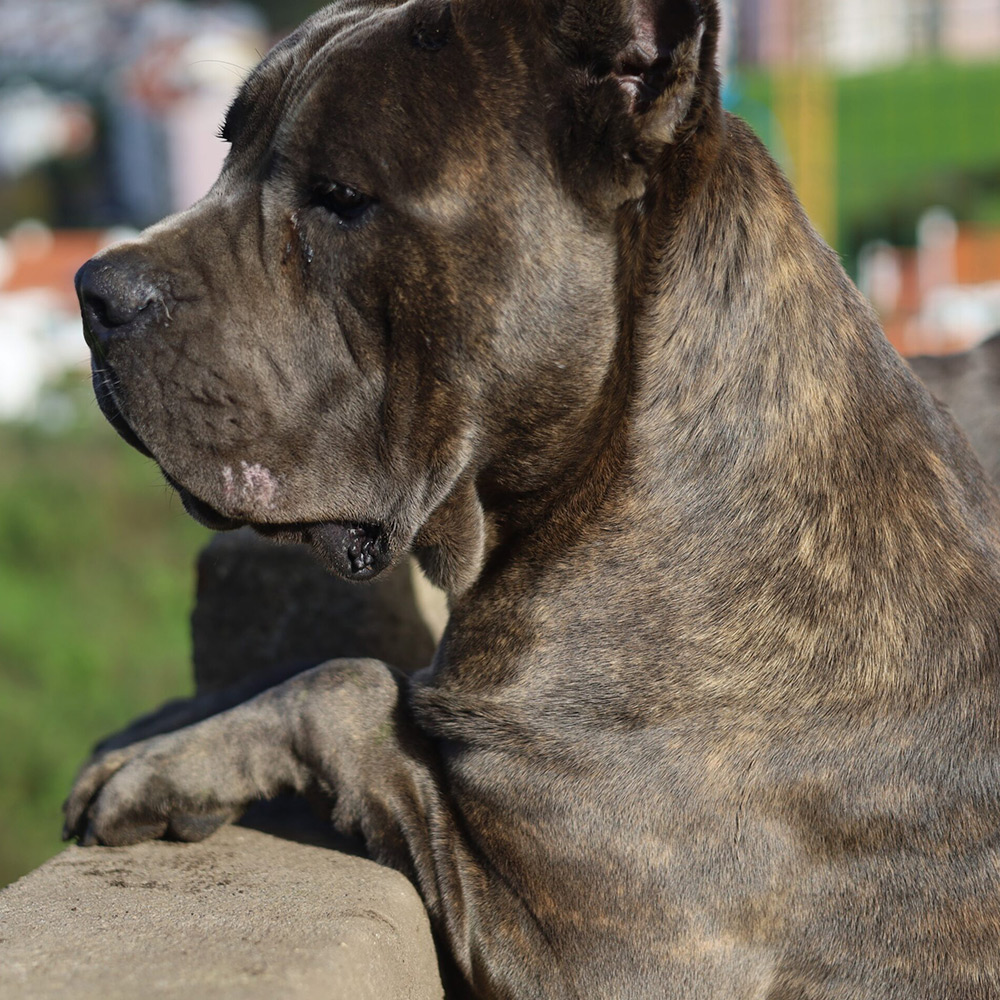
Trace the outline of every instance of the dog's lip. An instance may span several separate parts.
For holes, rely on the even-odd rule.
[[[106,362],[92,358],[92,382],[96,399],[103,415],[125,441],[143,455],[157,462],[166,481],[180,496],[183,506],[189,515],[204,526],[216,531],[233,530],[244,526],[247,522],[227,517],[197,497],[170,476],[127,421],[115,396],[113,386],[114,372]]]
[[[260,534],[278,541],[309,544],[330,568],[346,578],[366,581],[376,576],[392,562],[387,531],[383,525],[338,521],[287,523],[257,523],[228,516],[195,495],[172,477],[127,422],[115,398],[112,384],[113,372],[103,363],[99,366],[95,359],[92,366],[92,378],[96,397],[103,414],[123,439],[141,453],[157,462],[166,481],[178,494],[187,513],[204,526],[214,531],[229,531],[249,526]]]
[[[177,491],[188,514],[205,526],[217,532],[249,527],[261,535],[276,541],[309,544],[321,551],[328,560],[345,563],[344,567],[353,578],[366,579],[381,571],[389,560],[386,530],[379,525],[339,521],[284,523],[261,523],[231,518],[200,499],[164,472],[165,479]],[[339,559],[342,551],[344,559]]]
[[[291,523],[258,523],[230,518],[198,498],[164,472],[169,484],[177,491],[188,514],[204,526],[217,531],[225,531],[248,527],[263,536],[278,542],[306,544],[313,548],[327,566],[346,578],[361,581],[372,579],[391,563],[387,531],[380,525],[335,521]]]
[[[115,372],[104,362],[99,362],[95,357],[92,361],[92,383],[99,408],[104,416],[124,440],[143,455],[157,462],[168,484],[177,491],[187,512],[198,522],[213,530],[233,530],[242,526],[246,523],[225,516],[184,488],[165,471],[154,455],[127,421],[115,396],[112,382]]]
[[[92,385],[99,408],[104,416],[122,438],[130,445],[146,457],[155,459],[152,453],[127,422],[115,397],[111,380],[115,374],[107,364],[93,359],[92,364]]]
[[[216,531],[225,531],[248,527],[263,536],[278,542],[307,544],[316,551],[327,566],[346,578],[361,581],[372,579],[388,566],[391,561],[388,542],[388,532],[380,525],[335,521],[290,523],[258,523],[230,518],[197,497],[164,472],[167,482],[178,492],[187,513],[204,526]]]
[[[201,500],[171,477],[161,466],[161,471],[168,484],[177,492],[187,513],[195,520],[211,530],[220,531],[234,530],[246,526],[248,522],[231,518],[223,514],[205,502]]]

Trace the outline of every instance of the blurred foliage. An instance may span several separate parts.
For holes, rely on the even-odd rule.
[[[917,220],[930,205],[947,206],[960,220],[1000,224],[1000,118],[997,99],[1000,94],[1000,63],[962,64],[937,61],[907,64],[882,71],[835,78],[836,100],[837,196],[841,252],[851,258],[864,242],[879,236],[900,245],[913,245]],[[783,141],[771,115],[775,97],[773,76],[755,70],[741,76],[732,108],[751,123],[781,160]]]
[[[188,617],[193,598],[195,554],[208,534],[187,517],[151,462],[129,449],[102,420],[89,400],[80,423],[58,434],[27,426],[0,425],[0,733],[0,886],[24,873],[60,848],[61,804],[77,769],[96,740],[171,697],[189,692],[191,683]]]
[[[253,0],[253,5],[263,12],[273,30],[278,34],[282,34],[294,28],[312,13],[327,4],[314,0]]]
[[[981,214],[988,206],[987,192],[995,192],[1000,175],[1000,63],[978,65],[910,64],[891,71],[840,81],[838,106],[840,145],[839,184],[842,216],[851,219],[855,228],[863,227],[863,219],[887,207],[945,202],[958,214],[970,218]]]

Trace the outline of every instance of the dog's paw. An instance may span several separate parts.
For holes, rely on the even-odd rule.
[[[200,841],[238,816],[240,809],[219,802],[204,786],[204,764],[178,738],[178,734],[169,734],[127,747],[96,755],[81,770],[63,807],[65,818],[63,836],[64,840],[77,839],[82,846],[122,846],[165,837],[187,841]]]

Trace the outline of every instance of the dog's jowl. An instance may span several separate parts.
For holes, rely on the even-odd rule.
[[[235,100],[223,129],[231,149],[219,180],[203,202],[90,261],[77,276],[99,403],[118,432],[157,462],[195,517],[218,529],[249,524],[268,535],[311,542],[333,573],[364,581],[412,554],[450,595],[451,620],[431,668],[410,678],[375,660],[331,661],[190,727],[98,752],[81,773],[67,805],[67,832],[88,844],[122,845],[162,834],[196,840],[261,796],[319,788],[333,795],[332,824],[363,837],[373,857],[410,875],[422,894],[461,995],[479,998],[863,998],[1000,998],[1000,509],[956,427],[888,346],[871,311],[808,223],[782,175],[747,127],[721,111],[715,51],[719,17],[713,0],[343,0],[317,14],[264,59]]]

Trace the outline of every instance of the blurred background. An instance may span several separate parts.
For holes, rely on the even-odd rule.
[[[0,0],[0,886],[59,850],[59,804],[93,740],[191,686],[187,618],[193,595],[195,554],[208,535],[187,518],[150,463],[121,443],[93,404],[72,280],[76,268],[102,246],[192,203],[207,190],[225,155],[217,130],[236,87],[273,42],[322,4],[304,0],[245,0],[213,3],[176,0]],[[752,124],[793,179],[809,214],[881,314],[891,341],[904,354],[955,352],[1000,331],[1000,0],[726,0],[725,103]]]

